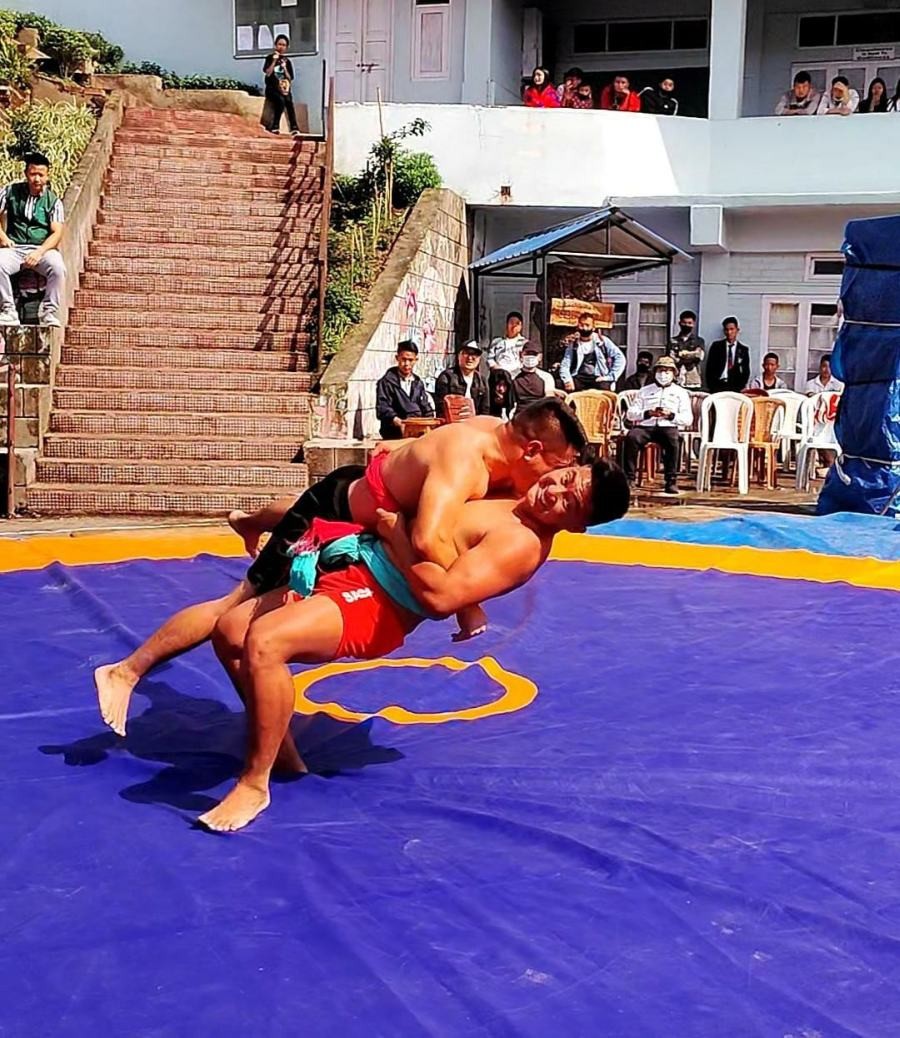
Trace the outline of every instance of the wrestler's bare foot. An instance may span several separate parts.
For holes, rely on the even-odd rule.
[[[246,551],[251,558],[255,558],[259,552],[259,541],[263,532],[253,523],[251,515],[241,510],[234,510],[227,516],[227,521],[235,533],[243,540]]]
[[[252,785],[242,777],[235,787],[217,806],[199,817],[198,822],[210,830],[221,832],[229,832],[238,830],[246,826],[268,807],[270,800],[268,789]]]
[[[281,777],[299,776],[308,773],[308,769],[297,749],[292,735],[288,732],[281,744],[272,770]]]
[[[122,661],[116,664],[101,666],[94,671],[94,678],[98,696],[99,710],[104,721],[117,735],[124,736],[128,707],[133,690],[139,679]]]

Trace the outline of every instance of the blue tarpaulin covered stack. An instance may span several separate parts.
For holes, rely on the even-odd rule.
[[[834,376],[846,383],[838,413],[835,432],[845,454],[829,473],[817,504],[820,515],[842,511],[897,515],[900,510],[900,216],[849,222],[843,249],[846,259],[841,296],[845,320],[834,349],[832,365]]]

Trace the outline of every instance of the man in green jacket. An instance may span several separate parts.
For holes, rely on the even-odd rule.
[[[39,311],[39,322],[45,326],[60,327],[59,310],[65,278],[65,266],[58,247],[64,232],[64,212],[62,202],[49,186],[49,161],[45,156],[35,153],[25,157],[25,181],[8,185],[0,191],[0,326],[15,326],[20,324],[10,278],[24,268],[34,270],[46,279],[45,297]]]

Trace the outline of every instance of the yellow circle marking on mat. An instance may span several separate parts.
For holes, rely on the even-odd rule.
[[[519,711],[530,705],[537,696],[537,686],[527,678],[504,669],[490,656],[474,661],[462,661],[452,657],[433,659],[417,658],[352,661],[331,663],[294,676],[295,699],[294,710],[303,714],[326,713],[337,720],[358,722],[379,716],[396,724],[439,724],[451,721],[469,721]],[[404,668],[409,667],[425,669],[439,666],[457,672],[478,666],[504,689],[504,694],[496,701],[460,710],[429,713],[414,712],[397,705],[389,705],[371,714],[350,711],[336,702],[317,703],[308,698],[307,691],[316,683],[336,675],[385,668]]]

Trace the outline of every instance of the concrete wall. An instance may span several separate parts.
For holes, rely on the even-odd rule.
[[[464,57],[467,7],[466,0],[452,0],[451,16],[450,73],[448,79],[412,79],[414,39],[412,13],[412,4],[404,0],[399,0],[394,6],[393,39],[392,100],[396,102],[441,103],[460,103],[464,70]]]
[[[375,382],[393,363],[398,341],[413,339],[419,346],[419,361],[416,370],[430,388],[436,375],[445,367],[456,346],[454,330],[457,311],[468,312],[467,269],[469,250],[464,200],[447,190],[425,192],[410,216],[365,307],[361,321],[347,337],[338,356],[330,364],[321,384],[321,396],[314,423],[314,437],[367,438],[378,435],[378,425],[375,415]]]

